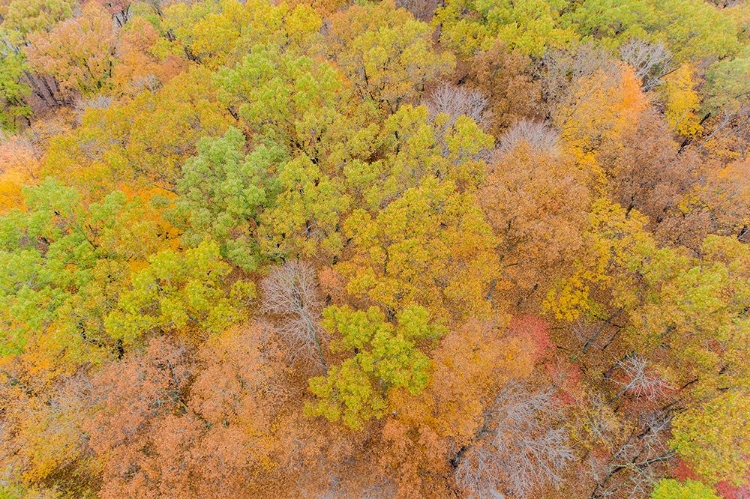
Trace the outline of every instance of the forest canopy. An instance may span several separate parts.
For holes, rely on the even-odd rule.
[[[551,498],[738,499],[750,497],[750,5],[734,0],[0,0],[0,426],[0,499],[106,498]]]

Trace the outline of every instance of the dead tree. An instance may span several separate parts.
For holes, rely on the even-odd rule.
[[[589,499],[600,499],[610,497],[647,498],[655,482],[659,480],[675,454],[668,445],[671,414],[667,411],[657,411],[646,415],[620,444],[607,460],[598,460],[592,456],[589,462],[592,476],[595,481],[595,486]]]
[[[652,43],[639,39],[631,39],[620,47],[620,55],[622,60],[634,68],[636,74],[642,82],[644,91],[648,91],[656,87],[661,83],[661,79],[675,69],[672,63],[672,55],[663,43]]]
[[[505,134],[501,136],[496,150],[496,154],[501,155],[508,154],[514,150],[523,142],[527,143],[530,148],[538,153],[554,155],[560,152],[560,139],[558,133],[544,123],[526,120],[522,120],[508,130]]]
[[[574,456],[566,430],[555,425],[560,412],[549,390],[536,393],[530,391],[523,384],[511,383],[500,393],[476,442],[461,455],[456,463],[456,480],[471,497],[501,497],[504,492],[520,498],[529,497],[535,491],[547,485],[557,485],[562,481],[561,473]]]
[[[323,301],[320,296],[314,268],[309,263],[298,261],[288,261],[282,265],[274,268],[261,283],[261,287],[263,295],[262,306],[263,311],[278,318],[278,335],[290,346],[290,358],[318,365],[325,370],[326,364],[323,352],[324,331],[319,324],[320,315],[323,307]]]
[[[652,401],[662,396],[669,389],[669,385],[662,379],[649,370],[647,360],[633,353],[617,365],[625,375],[624,381],[613,380],[622,386],[621,390],[616,394],[610,402],[611,404],[615,402],[626,393],[630,394],[638,398],[645,398],[650,401]]]
[[[426,100],[426,104],[432,117],[442,113],[448,114],[451,118],[452,125],[458,117],[463,116],[470,118],[481,126],[484,125],[488,118],[486,110],[488,103],[487,98],[480,92],[476,90],[471,90],[457,86],[443,83],[434,90]]]

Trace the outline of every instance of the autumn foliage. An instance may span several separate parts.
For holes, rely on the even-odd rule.
[[[0,498],[442,498],[737,499],[750,495],[750,3],[730,0],[310,0],[0,0],[0,455]]]

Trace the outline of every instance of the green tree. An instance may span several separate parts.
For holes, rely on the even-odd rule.
[[[631,315],[632,325],[629,335],[632,346],[647,352],[668,370],[676,387],[691,382],[691,389],[697,398],[710,397],[725,389],[746,386],[750,375],[750,370],[744,360],[750,353],[750,326],[746,314],[746,305],[750,296],[747,283],[750,278],[750,252],[745,245],[732,238],[710,236],[704,241],[701,259],[692,258],[681,251],[668,248],[657,250],[646,247],[634,254],[629,265],[640,285],[637,289],[626,284],[618,293],[623,304],[632,307]],[[638,289],[637,299],[633,294]]]
[[[564,17],[563,24],[568,25],[575,29],[584,40],[591,38],[596,39],[605,46],[616,47],[631,39],[636,38],[652,41],[665,41],[679,62],[685,62],[714,57],[721,58],[734,53],[740,49],[737,26],[731,15],[702,0],[586,0]]]
[[[656,485],[651,495],[651,499],[673,499],[677,498],[684,499],[719,499],[719,496],[715,494],[713,490],[700,482],[689,480],[682,482],[672,479],[662,479]]]
[[[114,352],[116,340],[106,332],[104,318],[114,309],[132,271],[145,264],[148,255],[172,246],[178,235],[160,215],[159,199],[128,195],[119,191],[110,194],[101,203],[85,206],[76,190],[49,179],[38,187],[24,189],[26,211],[14,210],[0,219],[0,282],[1,319],[6,334],[0,344],[0,355],[20,354],[31,340],[36,349],[57,359],[58,363],[97,361]]]
[[[562,26],[559,18],[569,2],[554,0],[532,0],[521,2],[509,0],[494,1],[490,0],[449,0],[436,12],[436,21],[442,25],[441,41],[454,50],[466,57],[470,56],[480,50],[488,50],[498,40],[526,55],[542,57],[548,48],[563,48],[568,46],[578,38],[575,32]]]
[[[188,247],[195,247],[208,237],[220,243],[222,256],[247,271],[256,269],[260,258],[256,232],[263,209],[271,204],[278,190],[278,182],[271,176],[276,172],[277,166],[285,160],[285,150],[273,144],[256,146],[248,155],[244,155],[245,139],[239,130],[231,127],[221,139],[203,139],[198,146],[198,155],[188,160],[183,167],[183,177],[176,183],[180,196],[176,201],[175,215],[182,221],[177,225],[184,226],[183,240]]]
[[[49,31],[59,22],[72,17],[75,7],[79,3],[75,0],[12,0],[7,7],[7,12],[3,15],[2,29],[6,37],[14,46],[19,47],[27,43],[28,37],[32,33]]]
[[[388,392],[393,389],[404,388],[413,394],[419,393],[424,387],[429,377],[431,361],[417,346],[419,340],[437,339],[444,334],[444,328],[431,323],[429,311],[421,307],[407,307],[398,314],[395,325],[387,322],[384,314],[374,306],[365,311],[333,306],[324,311],[323,327],[339,336],[331,344],[331,351],[351,355],[339,365],[331,367],[326,375],[309,379],[310,390],[319,400],[308,405],[306,411],[309,415],[326,417],[330,421],[342,421],[351,429],[361,429],[368,420],[381,417],[386,413]]]
[[[281,53],[275,46],[255,46],[236,68],[224,68],[216,76],[221,101],[238,115],[247,127],[266,138],[285,146],[291,151],[302,151],[318,162],[324,155],[321,146],[327,143],[328,130],[339,117],[338,104],[342,97],[344,84],[339,73],[328,62],[315,62],[310,57]]]
[[[105,320],[105,327],[111,336],[128,344],[133,343],[148,332],[178,330],[191,326],[218,334],[243,316],[242,308],[255,294],[253,283],[242,281],[236,281],[229,292],[225,291],[224,282],[232,268],[221,259],[219,244],[207,239],[196,247],[181,253],[171,250],[164,250],[148,258],[148,266],[132,275],[130,286],[121,292],[116,309],[109,313]]]
[[[17,126],[19,117],[28,119],[31,115],[31,110],[26,100],[31,93],[31,88],[23,80],[25,68],[25,61],[22,55],[7,49],[0,57],[0,103],[0,127],[7,130],[14,130]]]

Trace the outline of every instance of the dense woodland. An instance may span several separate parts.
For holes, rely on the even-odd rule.
[[[748,499],[750,490],[750,3],[728,0],[408,0],[378,2],[338,0],[0,0],[0,498],[555,498]]]

